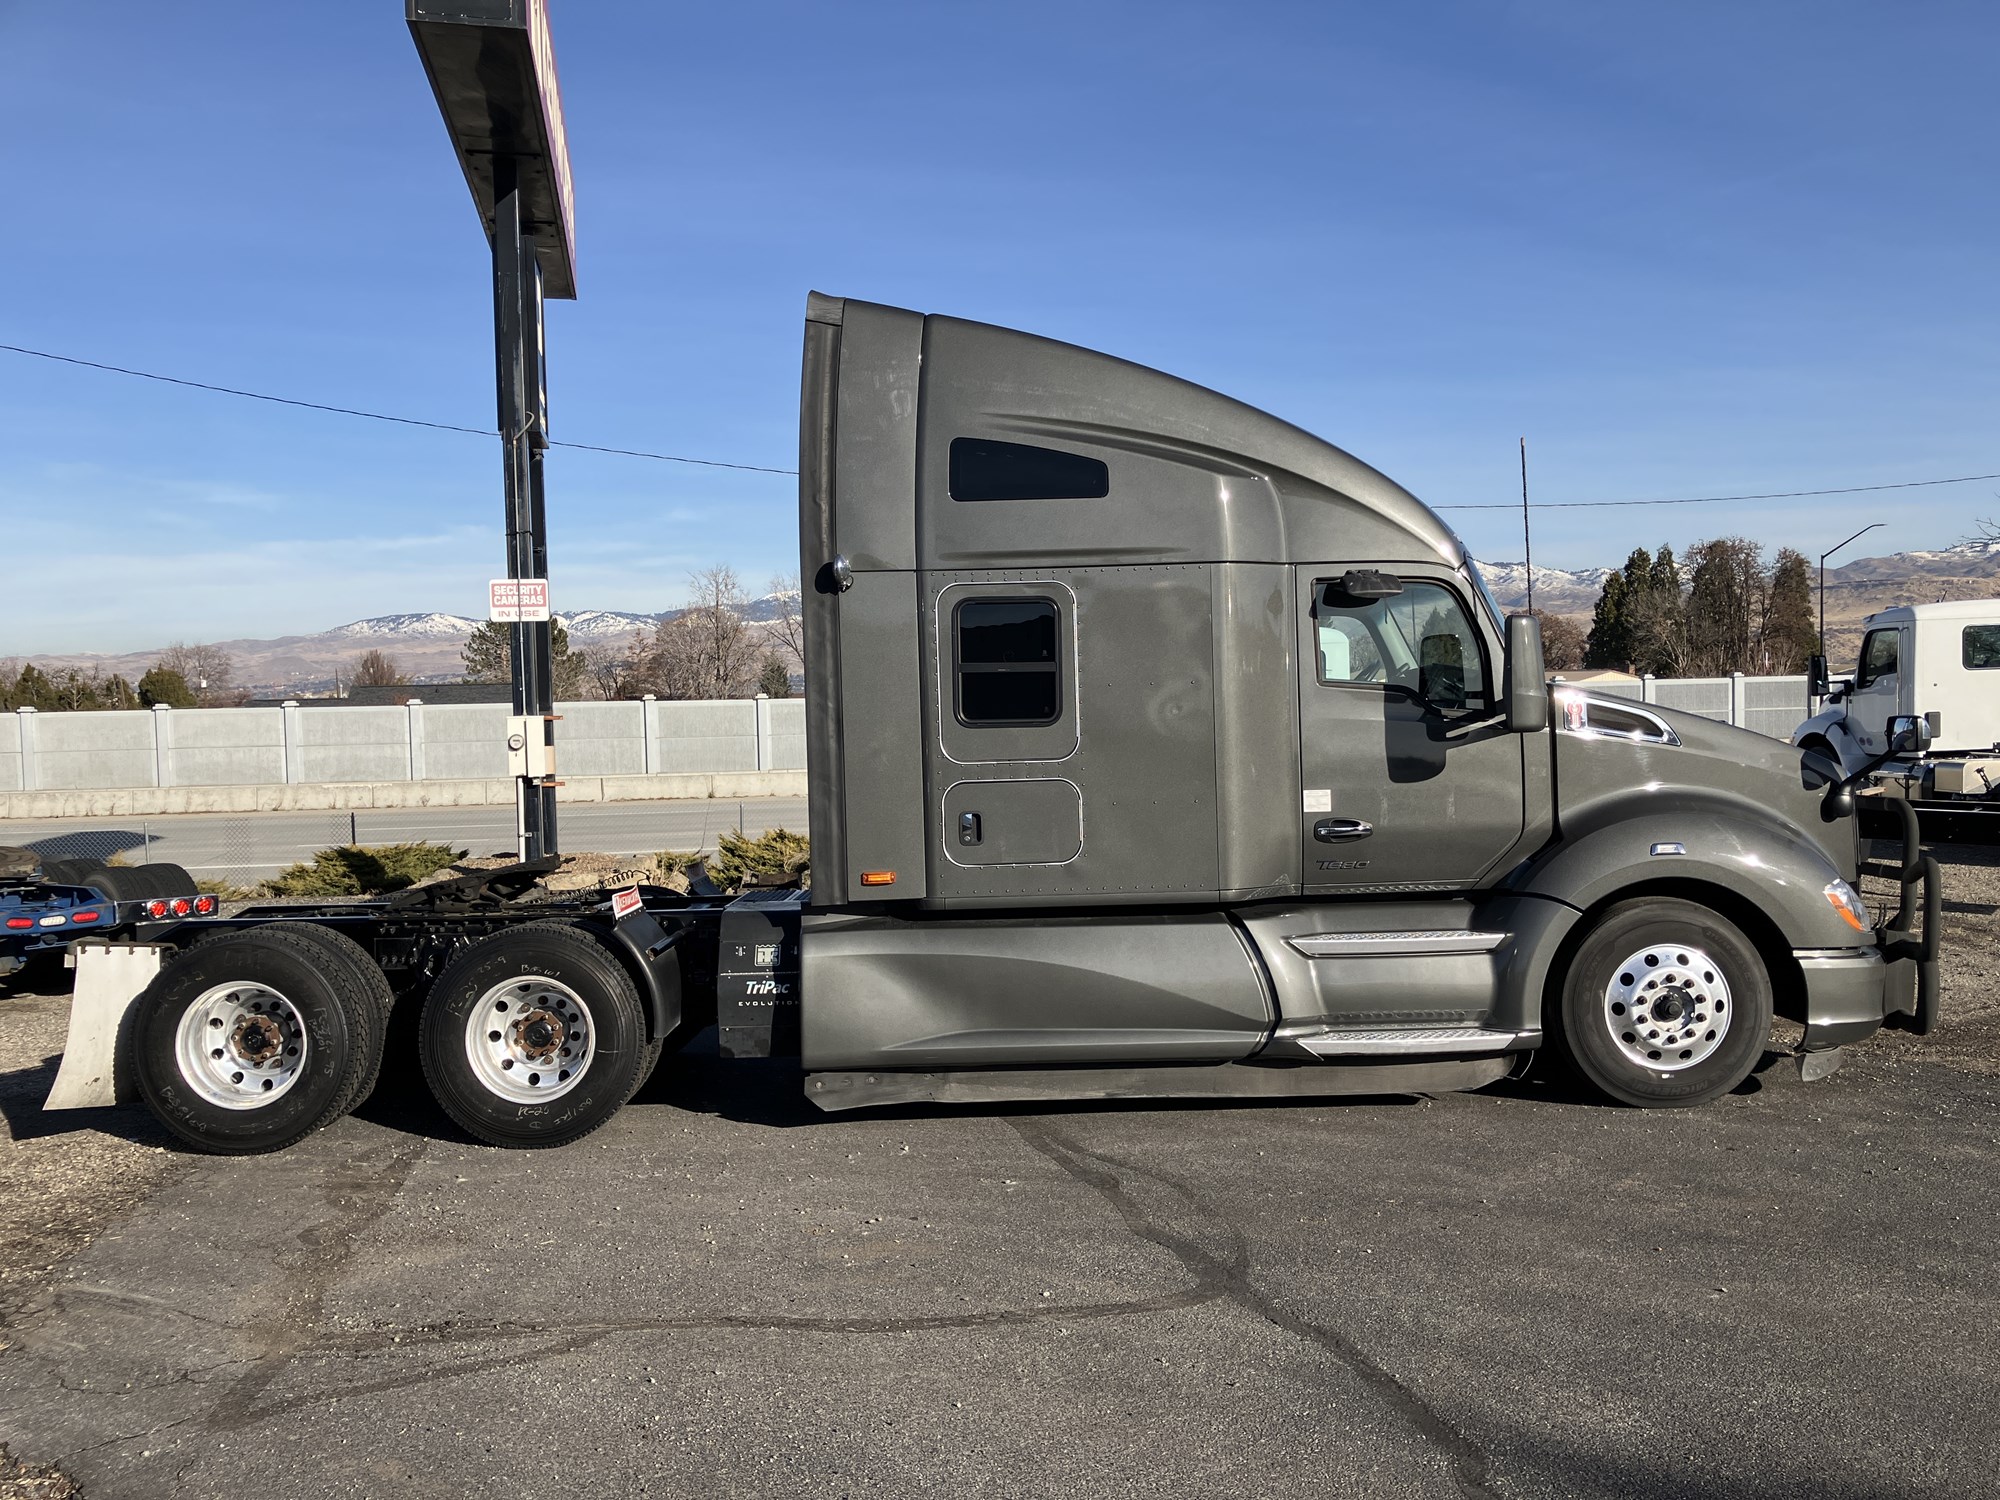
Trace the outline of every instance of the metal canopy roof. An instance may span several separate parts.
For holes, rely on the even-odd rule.
[[[511,159],[521,196],[524,231],[532,235],[546,297],[575,298],[573,190],[546,0],[407,0],[407,19],[489,240],[494,234],[496,159]]]

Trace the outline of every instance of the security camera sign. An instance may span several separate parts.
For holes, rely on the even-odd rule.
[[[489,620],[493,622],[518,623],[523,622],[545,622],[550,620],[548,585],[547,579],[496,579],[489,582]]]

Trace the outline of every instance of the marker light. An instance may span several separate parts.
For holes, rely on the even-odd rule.
[[[171,905],[171,911],[174,916],[181,917],[191,915],[193,908],[193,903],[187,898],[173,898]]]
[[[35,924],[32,918],[21,917],[7,918],[6,925],[9,929],[32,929]]]
[[[876,887],[892,885],[896,882],[896,875],[894,871],[863,871],[860,875],[860,884],[865,887]]]
[[[70,920],[74,924],[87,924],[94,923],[100,920],[101,913],[94,910],[84,910],[73,913]]]
[[[155,918],[164,918],[168,913],[168,904],[165,900],[155,899],[148,902],[145,908],[147,916]]]
[[[1826,886],[1823,893],[1836,912],[1855,932],[1865,934],[1872,930],[1868,911],[1860,896],[1846,881],[1838,879]]]
[[[211,915],[217,910],[217,899],[212,895],[205,894],[197,897],[194,902],[195,913],[201,915]]]

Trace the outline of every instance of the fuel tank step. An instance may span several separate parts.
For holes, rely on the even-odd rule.
[[[1280,1031],[1280,1039],[1319,1057],[1394,1055],[1433,1055],[1513,1051],[1539,1042],[1538,1031],[1497,1030],[1481,1027],[1429,1027],[1379,1028],[1303,1027]]]

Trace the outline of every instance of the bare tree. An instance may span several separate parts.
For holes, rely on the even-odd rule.
[[[234,662],[228,653],[213,645],[176,642],[161,654],[157,665],[179,674],[194,692],[201,706],[223,706],[244,702],[249,694],[234,685]]]
[[[772,577],[768,588],[776,610],[772,619],[763,623],[767,650],[780,658],[789,674],[804,675],[802,600],[799,574]]]
[[[748,600],[732,568],[718,565],[690,575],[690,606],[659,623],[650,640],[635,648],[628,661],[632,686],[663,698],[692,699],[743,697],[751,693],[764,649],[763,633],[744,618]]]
[[[1575,671],[1584,667],[1587,630],[1577,619],[1571,616],[1554,614],[1538,609],[1532,612],[1540,620],[1545,669],[1552,672]]]
[[[400,670],[394,658],[379,649],[371,648],[358,660],[350,680],[356,686],[391,687],[407,685],[409,679]]]
[[[629,675],[629,653],[622,655],[608,646],[599,645],[585,648],[580,654],[584,664],[584,683],[586,689],[605,701],[614,701],[628,696],[626,689]]]

